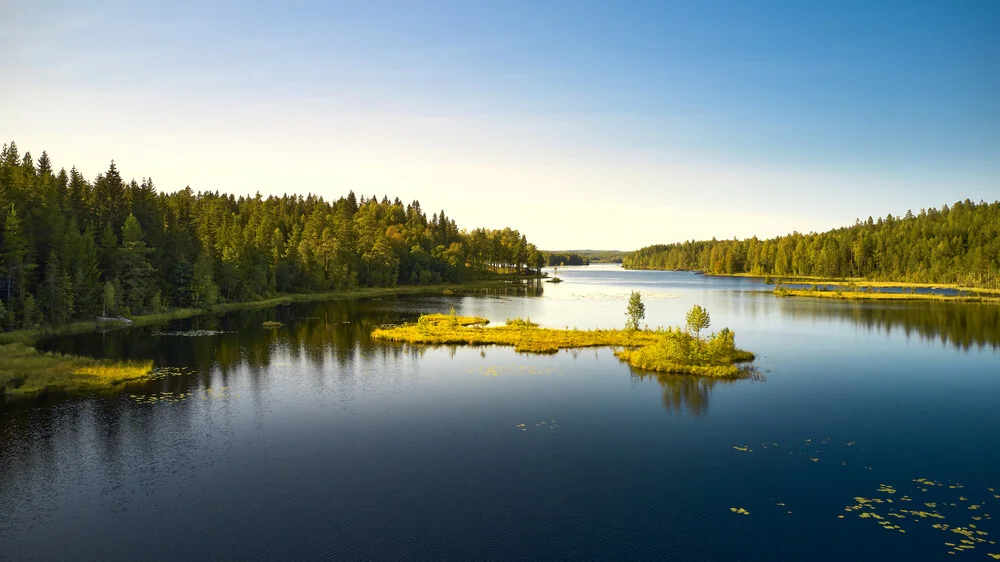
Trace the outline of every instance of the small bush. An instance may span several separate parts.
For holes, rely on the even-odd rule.
[[[529,320],[531,318],[525,319],[519,317],[511,319],[507,319],[505,325],[509,327],[523,329],[538,328],[540,325]]]

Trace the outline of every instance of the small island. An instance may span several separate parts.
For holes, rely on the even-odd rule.
[[[640,329],[639,323],[645,316],[645,308],[637,291],[630,298],[625,329],[594,330],[543,328],[528,319],[509,319],[504,326],[486,327],[489,321],[482,317],[458,316],[453,309],[449,314],[422,314],[417,322],[375,329],[372,333],[372,339],[430,345],[498,345],[514,347],[515,351],[529,353],[554,353],[562,349],[590,347],[615,347],[615,356],[635,368],[657,372],[729,378],[742,378],[752,375],[752,370],[741,364],[754,361],[754,353],[736,348],[734,332],[726,328],[702,338],[701,332],[710,326],[710,317],[705,309],[696,305],[687,313],[687,327]]]

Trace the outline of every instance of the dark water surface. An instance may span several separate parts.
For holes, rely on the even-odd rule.
[[[592,266],[559,269],[563,284],[544,284],[543,296],[438,296],[297,305],[175,322],[165,326],[58,338],[39,347],[105,357],[151,358],[170,376],[108,395],[4,407],[0,415],[0,559],[466,558],[641,558],[777,560],[977,559],[1000,551],[1000,442],[1000,306],[932,302],[853,302],[775,297],[758,281]],[[507,348],[419,348],[370,342],[370,328],[454,308],[499,322],[520,315],[549,326],[622,327],[628,291],[643,291],[649,325],[679,324],[692,303],[708,307],[714,328],[732,327],[740,346],[757,352],[766,383],[638,374],[616,360],[609,349],[590,349],[547,356],[520,355]],[[262,320],[284,321],[280,330],[262,329]]]

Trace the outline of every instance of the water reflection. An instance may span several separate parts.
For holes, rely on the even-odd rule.
[[[851,301],[828,302],[815,299],[790,299],[776,299],[779,311],[785,316],[804,319],[838,319],[851,321],[863,329],[888,335],[901,332],[908,338],[915,335],[923,341],[932,342],[937,341],[965,351],[973,347],[1000,349],[1000,306],[992,304],[942,302],[929,301],[896,303]]]

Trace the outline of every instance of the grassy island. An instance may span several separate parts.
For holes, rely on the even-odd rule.
[[[655,329],[591,330],[542,328],[538,324],[520,318],[508,320],[504,326],[487,327],[488,320],[480,317],[458,316],[454,314],[425,314],[414,323],[376,329],[372,334],[373,339],[419,344],[438,345],[448,344],[513,346],[517,352],[538,353],[554,353],[562,349],[589,347],[609,347],[620,348],[614,353],[618,358],[639,369],[659,372],[731,378],[740,378],[749,372],[738,364],[754,360],[754,353],[735,348],[734,333],[727,328],[705,338],[700,337],[700,330],[684,330],[680,328]],[[706,311],[703,328],[708,326]]]
[[[145,379],[152,373],[153,361],[137,362],[112,362],[83,357],[39,352],[32,347],[17,343],[0,345],[0,400],[5,395],[14,398],[32,396],[47,392],[81,392],[111,388],[127,381]]]

